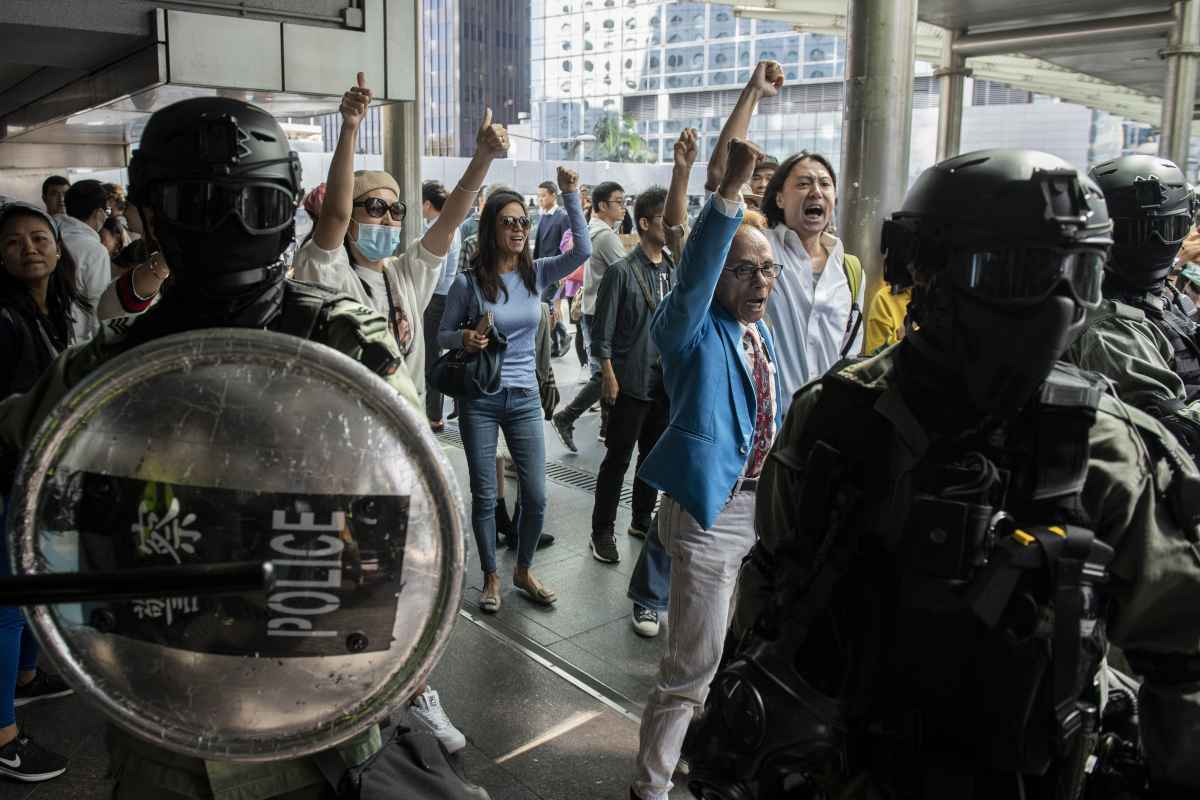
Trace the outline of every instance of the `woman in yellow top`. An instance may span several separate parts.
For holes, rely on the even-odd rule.
[[[904,337],[907,309],[913,292],[910,287],[899,292],[885,282],[874,296],[869,310],[866,328],[864,354],[871,355],[883,347],[894,344]]]

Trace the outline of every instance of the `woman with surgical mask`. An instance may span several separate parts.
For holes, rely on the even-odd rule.
[[[423,315],[437,285],[455,231],[466,218],[492,161],[507,151],[507,133],[502,125],[493,124],[490,108],[478,132],[476,152],[439,216],[420,239],[405,247],[403,233],[407,210],[395,178],[383,171],[353,171],[354,145],[372,97],[362,72],[357,75],[357,84],[345,93],[341,105],[342,126],[326,182],[324,202],[311,239],[300,248],[293,262],[294,278],[335,288],[384,315],[404,357],[404,366],[421,396],[425,393]]]

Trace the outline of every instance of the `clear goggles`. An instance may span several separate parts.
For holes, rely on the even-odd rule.
[[[293,222],[297,206],[295,194],[275,183],[222,183],[206,181],[180,181],[156,186],[156,207],[169,222],[185,230],[207,233],[215,232],[231,215],[238,218],[247,231],[254,234],[276,233]]]
[[[1012,248],[999,250],[953,253],[949,260],[947,271],[953,285],[995,305],[1024,306],[1035,305],[1046,300],[1064,283],[1078,303],[1088,309],[1095,309],[1102,300],[1101,286],[1107,255],[1103,248],[1060,249],[1040,248]]]

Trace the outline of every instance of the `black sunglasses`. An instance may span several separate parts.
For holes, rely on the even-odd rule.
[[[405,219],[407,210],[406,205],[402,200],[390,203],[380,198],[367,198],[366,200],[353,202],[354,207],[364,207],[369,217],[378,219],[383,217],[385,213],[389,213],[394,221],[401,222]]]
[[[516,217],[508,215],[500,216],[499,222],[505,227],[514,230],[519,228],[523,230],[527,230],[531,227],[531,222],[530,218],[526,216]]]

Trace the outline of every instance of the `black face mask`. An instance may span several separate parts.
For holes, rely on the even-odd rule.
[[[930,287],[924,300],[921,327],[911,335],[918,349],[961,377],[966,396],[964,400],[975,410],[993,418],[1007,418],[1019,412],[1034,396],[1057,360],[1081,330],[1085,319],[1083,311],[1072,297],[1058,292],[1037,305],[1023,308],[1005,308],[983,303],[961,290],[936,285]]]
[[[1137,244],[1114,244],[1107,269],[1118,276],[1121,282],[1131,289],[1142,291],[1148,291],[1156,289],[1167,279],[1182,242],[1166,244],[1156,241]]]

